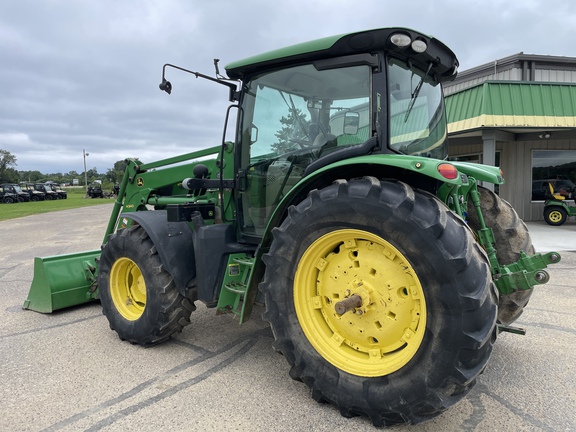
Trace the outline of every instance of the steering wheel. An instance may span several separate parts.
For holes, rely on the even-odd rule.
[[[306,140],[294,139],[289,139],[290,142],[293,142],[299,145],[302,149],[313,146],[311,145],[314,143]]]

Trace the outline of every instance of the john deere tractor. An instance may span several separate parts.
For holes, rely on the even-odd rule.
[[[100,250],[36,259],[34,279],[24,308],[47,312],[98,299],[111,326],[123,340],[146,347],[166,341],[189,324],[196,301],[247,322],[255,302],[262,302],[276,340],[274,346],[291,364],[290,376],[310,387],[313,399],[335,404],[344,416],[365,415],[376,425],[420,422],[438,415],[465,396],[487,364],[499,331],[524,332],[511,326],[525,308],[535,285],[548,282],[547,265],[560,261],[558,253],[535,254],[527,228],[510,205],[491,190],[505,181],[498,167],[447,161],[447,124],[441,83],[454,79],[459,62],[451,50],[435,38],[404,28],[385,28],[330,37],[262,54],[229,64],[223,77],[215,60],[215,77],[168,64],[164,65],[160,88],[170,94],[173,89],[165,74],[169,67],[227,87],[230,101],[223,136],[235,135],[214,147],[151,163],[129,159]]]

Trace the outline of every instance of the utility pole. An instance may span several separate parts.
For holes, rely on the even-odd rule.
[[[85,180],[86,198],[88,195],[88,189],[87,178],[86,161],[86,157],[89,156],[89,153],[86,153],[86,152],[83,148],[84,171]]]

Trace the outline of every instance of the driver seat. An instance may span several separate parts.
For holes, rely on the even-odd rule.
[[[550,194],[550,196],[554,199],[561,201],[565,200],[565,197],[559,194],[555,193],[554,187],[553,187],[552,183],[548,182],[548,187]]]
[[[338,145],[337,138],[335,135],[329,133],[325,134],[320,132],[315,138],[312,147],[315,148],[320,147],[320,150],[318,152],[317,158],[319,158],[325,154],[336,150]]]

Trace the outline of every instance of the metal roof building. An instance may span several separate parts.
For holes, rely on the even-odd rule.
[[[543,197],[536,188],[542,179],[566,179],[576,183],[576,58],[533,55],[521,53],[459,73],[456,79],[444,87],[449,124],[449,154],[452,159],[473,161],[500,166],[504,172],[506,183],[498,188],[500,196],[512,204],[522,218],[527,221],[541,220],[544,204]]]

